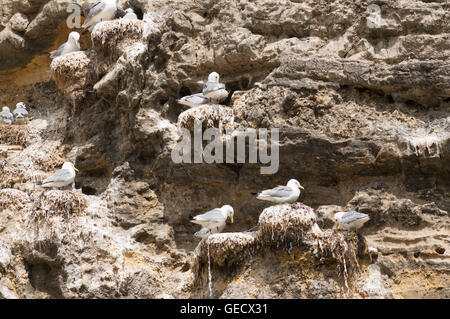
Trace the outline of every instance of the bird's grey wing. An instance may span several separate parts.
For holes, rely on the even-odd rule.
[[[46,179],[42,181],[43,184],[47,183],[56,182],[64,182],[70,179],[71,177],[71,173],[69,170],[65,169],[61,169],[55,172],[55,173]]]
[[[292,194],[292,190],[290,187],[286,186],[279,186],[272,189],[267,190],[263,190],[260,194],[261,195],[272,197],[281,198],[288,197]]]
[[[204,104],[209,102],[209,100],[201,93],[197,93],[197,94],[186,96],[178,100],[178,102],[184,104],[184,103],[193,104]]]
[[[220,86],[221,85],[214,82],[206,82],[203,87],[202,93],[205,94],[212,91],[215,91],[221,88]]]
[[[208,222],[220,222],[224,221],[225,218],[224,217],[221,209],[217,208],[214,209],[209,211],[205,213],[194,217],[194,220]]]
[[[358,220],[361,219],[368,217],[368,215],[363,213],[355,212],[357,211],[351,211],[353,212],[348,212],[342,216],[344,217],[341,218],[341,222],[345,224],[348,224]]]
[[[91,7],[87,17],[83,25],[86,25],[93,17],[97,15],[104,9],[106,5],[104,2],[100,1],[98,1]]]
[[[56,57],[61,55],[65,48],[68,44],[67,43],[63,43],[63,44],[59,46],[59,48],[55,50],[50,52],[50,56],[52,57]]]

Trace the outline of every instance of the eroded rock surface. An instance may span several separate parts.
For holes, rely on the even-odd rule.
[[[225,226],[226,233],[210,238],[210,247],[237,241],[241,248],[251,245],[252,254],[234,254],[230,264],[211,253],[213,298],[329,298],[342,297],[367,298],[450,297],[450,217],[450,153],[449,4],[444,1],[376,1],[382,16],[375,16],[367,11],[371,1],[199,0],[118,1],[120,8],[133,7],[142,21],[117,20],[98,24],[92,33],[81,36],[82,51],[51,60],[43,52],[55,49],[68,38],[66,0],[41,0],[28,2],[6,1],[0,9],[0,104],[12,107],[21,100],[27,104],[32,121],[24,128],[0,129],[0,297],[5,298],[122,298],[209,297],[208,271],[203,256],[196,265],[196,253],[207,247],[192,235],[199,227],[189,222],[189,216],[229,203],[235,209],[235,223]],[[217,71],[231,96],[221,104],[201,110],[207,127],[280,128],[280,169],[275,175],[260,175],[260,164],[174,164],[170,155],[180,138],[178,126],[189,128],[196,111],[192,109],[179,118],[185,109],[175,101],[183,96],[199,92],[211,71]],[[34,182],[47,176],[68,159],[80,170],[66,200],[80,199],[81,205],[59,214],[35,214],[44,211],[51,194],[46,194]],[[285,183],[294,177],[306,187],[298,202],[282,211],[254,198],[253,192]],[[371,216],[356,240],[332,231],[331,213],[344,209],[356,209]],[[261,224],[277,214],[294,217],[290,227],[274,224],[275,238],[290,240],[263,245],[273,236]],[[353,276],[343,277],[344,264],[355,263]],[[283,237],[282,231],[302,230],[305,236]],[[349,241],[356,259],[345,259]],[[308,218],[296,220],[302,208]],[[83,2],[82,10],[85,14],[89,4]]]

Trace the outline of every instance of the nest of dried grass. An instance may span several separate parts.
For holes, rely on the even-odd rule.
[[[289,204],[277,205],[266,208],[261,214],[259,218],[259,222],[258,237],[264,246],[275,247],[279,248],[288,244],[300,244],[305,238],[314,236],[312,228],[316,223],[316,216],[313,211],[313,209],[300,203],[295,203],[293,204]]]
[[[12,161],[2,161],[0,168],[0,188],[12,188],[17,183],[36,182],[42,177],[40,171],[52,171],[56,168],[61,166],[64,161],[61,155],[61,150],[58,148],[59,144],[46,144],[34,143],[20,153],[20,158],[16,158]]]
[[[202,263],[208,263],[208,257],[211,264],[218,266],[230,266],[240,262],[255,252],[258,246],[258,242],[256,233],[216,233],[218,234],[213,234],[200,242],[197,248],[199,259]]]
[[[0,125],[0,144],[19,145],[25,147],[29,145],[30,135],[30,131],[26,125],[16,125]]]
[[[57,216],[61,216],[66,219],[72,216],[79,216],[84,215],[88,204],[84,195],[76,192],[64,190],[51,190],[43,193],[35,203],[33,210],[34,218],[37,220],[47,220],[52,217]]]
[[[232,108],[227,107],[219,105],[204,105],[189,109],[183,112],[179,115],[177,124],[178,128],[183,128],[187,129],[191,132],[195,131],[194,130],[194,124],[196,120],[201,122],[202,128],[204,130],[210,128],[218,128],[222,131],[232,126],[234,122],[234,113]]]
[[[26,193],[16,189],[6,188],[0,190],[0,211],[4,209],[19,210],[23,209],[26,205],[30,203],[30,199],[28,195]]]
[[[315,252],[315,256],[320,260],[323,261],[327,259],[332,259],[336,261],[338,276],[343,276],[345,283],[348,289],[348,279],[354,275],[360,273],[360,268],[357,256],[363,252],[367,247],[363,238],[350,232],[345,232],[329,230],[323,231],[323,233],[318,243],[318,248]]]
[[[92,41],[94,50],[103,54],[108,53],[113,56],[117,52],[124,52],[124,50],[133,43],[142,39],[145,22],[141,20],[130,20],[116,19],[116,20],[100,22],[96,25],[91,34]]]

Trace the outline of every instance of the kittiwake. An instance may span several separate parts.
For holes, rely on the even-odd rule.
[[[214,231],[214,227],[221,227],[226,221],[229,216],[231,221],[234,222],[234,212],[233,208],[229,205],[225,205],[220,208],[216,208],[205,213],[191,218],[191,222],[195,223]]]
[[[67,186],[73,183],[73,182],[78,171],[71,162],[65,162],[60,170],[56,171],[54,174],[40,182],[37,183],[44,187],[56,187],[58,188]]]
[[[71,52],[80,51],[80,45],[79,41],[80,35],[78,32],[74,31],[69,34],[67,42],[64,43],[56,50],[49,52],[51,58],[53,58],[64,55]]]
[[[264,190],[258,194],[256,198],[262,200],[273,202],[278,204],[287,203],[291,203],[295,202],[298,198],[300,194],[300,189],[305,189],[296,179],[292,179],[288,181],[287,186],[279,186],[272,189]]]
[[[14,118],[13,114],[10,111],[9,107],[5,106],[2,109],[1,113],[0,111],[0,124],[11,124],[14,122]]]
[[[337,212],[334,216],[333,218],[336,223],[335,227],[338,228],[349,230],[356,230],[362,227],[370,218],[367,214],[362,213],[355,211],[352,211],[348,212]]]
[[[96,24],[100,22],[105,21],[113,20],[115,16],[117,8],[116,4],[116,0],[102,0],[97,2],[91,7],[87,17],[82,26],[83,30],[84,29],[88,28],[89,31],[92,31]]]
[[[28,121],[28,112],[27,112],[25,103],[21,102],[20,102],[16,104],[16,108],[13,112],[14,118],[14,123],[17,124],[26,124]]]
[[[124,17],[122,18],[124,19],[137,20],[138,18],[136,14],[135,14],[133,9],[131,8],[127,8],[125,11],[126,13]]]
[[[227,90],[225,88],[225,84],[221,83],[219,83],[219,74],[216,72],[211,72],[208,77],[208,81],[204,84],[202,94],[207,98],[213,103],[217,103],[221,102],[227,98],[229,94]]]

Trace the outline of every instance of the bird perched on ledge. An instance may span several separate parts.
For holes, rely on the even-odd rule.
[[[214,103],[218,103],[221,102],[227,98],[229,94],[225,89],[225,84],[219,82],[219,74],[216,72],[211,72],[208,77],[208,81],[204,84],[202,92],[204,96]]]
[[[102,0],[97,2],[91,7],[87,17],[82,26],[83,30],[84,29],[88,28],[89,31],[92,31],[96,24],[100,22],[105,21],[113,20],[115,16],[117,8],[116,0]]]
[[[20,102],[16,104],[16,108],[13,112],[14,118],[14,123],[17,124],[26,124],[28,121],[28,112],[27,112],[25,103],[21,102]]]
[[[13,114],[10,111],[9,107],[5,106],[2,109],[1,113],[0,111],[0,124],[11,124],[14,122],[14,118]]]
[[[291,203],[295,202],[298,198],[300,194],[300,189],[305,189],[296,179],[292,179],[288,181],[287,186],[279,186],[272,189],[264,190],[258,194],[256,198],[262,200],[273,202],[279,204],[287,203]]]
[[[189,107],[193,107],[210,103],[219,103],[223,101],[227,98],[229,94],[225,88],[225,84],[219,82],[219,75],[216,71],[209,74],[208,79],[204,84],[202,92],[187,96],[182,97],[181,99],[177,100],[178,103]]]
[[[71,162],[65,162],[60,170],[57,171],[49,177],[37,183],[43,187],[54,187],[61,188],[72,184],[78,171]]]
[[[205,238],[211,234],[221,232],[225,226],[227,218],[229,217],[232,224],[234,221],[234,212],[233,208],[229,205],[225,205],[220,208],[216,208],[205,213],[194,217],[190,217],[191,221],[192,222],[200,225],[204,228],[194,234],[196,237]]]
[[[358,230],[371,218],[366,214],[355,211],[351,211],[349,212],[337,212],[334,216],[333,218],[336,223],[335,225],[336,229],[343,229],[351,231]]]
[[[69,34],[67,42],[64,43],[56,50],[49,52],[50,56],[52,59],[56,57],[64,55],[72,52],[79,51],[80,51],[80,42],[79,44],[80,34],[74,31]]]

